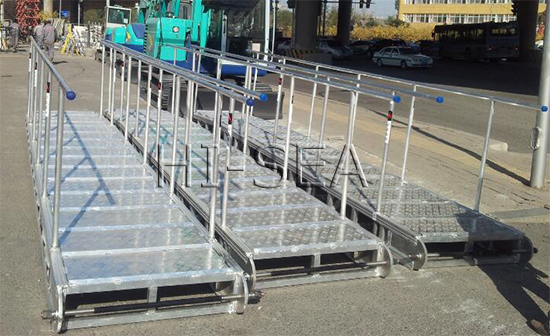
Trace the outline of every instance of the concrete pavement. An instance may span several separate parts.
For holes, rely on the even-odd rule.
[[[223,315],[69,331],[67,335],[293,335],[300,334],[323,335],[417,335],[421,334],[490,335],[533,335],[526,322],[531,319],[542,319],[549,309],[550,237],[548,216],[515,219],[507,222],[526,232],[539,250],[529,265],[520,266],[493,266],[446,269],[428,269],[415,272],[397,266],[389,278],[347,281],[267,290],[266,295],[259,304],[251,305],[243,315]],[[27,54],[0,55],[0,149],[0,335],[51,335],[48,323],[40,319],[40,313],[46,306],[35,205],[31,182],[25,128]],[[470,134],[428,124],[418,124],[413,136],[408,176],[410,180],[471,206],[478,161],[475,156],[478,140]],[[491,153],[492,166],[488,170],[482,210],[488,212],[542,207],[548,199],[548,183],[543,191],[533,190],[522,184],[529,166],[527,154],[509,153]],[[97,109],[98,101],[100,64],[91,59],[57,56],[58,68],[78,95],[78,99],[68,104],[67,109]],[[355,142],[363,159],[376,162],[380,154],[384,120],[377,113],[360,114]],[[393,133],[390,160],[392,171],[398,171],[402,153],[403,119],[398,117]],[[329,137],[340,136],[345,126],[345,107],[336,102],[331,104]],[[304,127],[310,102],[306,96],[297,97],[296,128]]]

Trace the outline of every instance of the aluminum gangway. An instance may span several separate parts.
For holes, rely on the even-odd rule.
[[[29,87],[27,125],[29,149],[39,220],[49,307],[43,313],[43,318],[50,319],[58,332],[68,329],[221,313],[243,313],[250,296],[247,283],[248,277],[218,242],[210,238],[206,229],[178,198],[170,194],[167,188],[159,188],[153,170],[146,165],[116,128],[96,113],[83,111],[65,111],[65,99],[73,100],[76,96],[32,38],[29,62]],[[53,87],[58,90],[56,111],[52,111]]]
[[[206,48],[181,48],[202,57],[227,58],[232,61],[279,75],[279,93],[285,77],[291,79],[290,96],[294,95],[292,82],[308,74],[325,81],[312,81],[315,93],[318,85],[324,86],[325,91],[319,140],[314,140],[311,134],[315,94],[312,98],[308,134],[302,134],[291,129],[292,99],[288,105],[287,125],[280,127],[278,117],[283,111],[282,101],[278,103],[276,120],[270,121],[252,116],[253,111],[243,109],[247,123],[241,123],[239,117],[233,126],[235,137],[240,143],[240,148],[254,156],[260,155],[277,163],[282,169],[283,177],[295,182],[303,188],[383,239],[391,248],[394,256],[402,263],[414,269],[419,269],[427,265],[433,267],[527,262],[533,255],[533,245],[525,233],[478,212],[491,123],[495,101],[533,109],[541,108],[489,97],[481,98],[492,102],[488,131],[483,155],[475,209],[471,209],[456,202],[404,181],[404,172],[407,156],[405,155],[401,177],[385,173],[393,113],[393,108],[389,109],[386,127],[386,136],[381,168],[359,162],[356,154],[326,146],[323,139],[329,94],[334,82],[365,87],[377,87],[412,96],[405,154],[407,153],[415,99],[434,99],[441,104],[443,97],[417,92],[417,86],[412,86],[412,90],[368,80],[368,73],[355,73],[355,77],[343,76],[339,68],[332,66],[325,67],[331,72],[319,70],[325,65],[314,63],[309,69],[295,65],[305,61],[281,57],[276,63],[268,60],[279,56],[257,52],[257,59],[217,51]],[[205,126],[212,127],[213,111],[197,111],[194,118]],[[351,155],[357,166],[347,171],[341,167],[346,166]],[[349,125],[346,148],[350,148],[349,138],[353,136],[353,125]],[[281,150],[281,145],[290,140],[293,144]],[[346,185],[345,174],[351,174],[349,185]],[[321,167],[311,166],[311,160],[316,160]],[[465,93],[452,91],[456,95],[469,95]],[[343,183],[339,182],[340,174],[344,174]],[[441,87],[432,89],[441,93]],[[372,75],[375,80],[381,76]]]
[[[192,117],[196,102],[194,95],[200,89],[210,90],[217,86],[214,105],[217,117],[221,117],[223,106],[232,114],[237,103],[250,107],[265,98],[262,94],[215,78],[206,76],[162,62],[124,47],[105,41],[102,59],[109,53],[109,75],[111,82],[116,76],[116,59],[122,65],[121,76],[127,73],[130,77],[137,59],[137,69],[147,68],[146,72],[138,71],[138,84],[143,74],[146,78],[146,98],[145,109],[139,109],[140,92],[136,93],[137,101],[130,106],[130,78],[121,81],[121,95],[118,103],[113,103],[118,94],[109,90],[107,109],[101,108],[105,117],[114,123],[143,156],[144,162],[148,162],[159,174],[159,182],[168,184],[172,193],[180,196],[185,203],[203,222],[248,275],[250,291],[273,287],[375,276],[386,277],[392,268],[392,255],[383,241],[291,183],[278,183],[281,179],[277,173],[261,166],[234,147],[230,130],[224,133],[219,127],[211,132],[193,122]],[[158,90],[158,97],[162,96],[160,86],[153,87],[151,80],[154,72],[159,78],[171,73],[176,88],[181,88],[184,82],[188,89],[184,104],[180,89],[173,91],[171,112],[152,108],[151,90]],[[226,122],[232,118],[226,115]]]

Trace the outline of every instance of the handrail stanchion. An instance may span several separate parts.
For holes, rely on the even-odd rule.
[[[100,102],[99,117],[101,118],[103,114],[104,96],[104,87],[105,67],[105,47],[106,46],[102,45],[102,53],[101,60],[102,64],[101,67],[101,74],[100,95]]]
[[[113,52],[112,48],[110,48],[109,57],[109,78],[108,95],[108,99],[107,108],[109,115],[109,119],[111,122],[112,118],[112,103],[113,89],[112,85],[113,69]]]
[[[394,109],[394,101],[391,101],[389,110],[387,116],[386,131],[385,135],[382,162],[378,192],[377,198],[376,211],[376,215],[380,214],[382,203],[383,189],[386,170],[388,156],[389,146]]]
[[[284,113],[284,111],[281,111],[283,107],[281,102],[282,98],[282,92],[284,80],[284,76],[281,72],[279,75],[278,84],[276,112],[275,117],[274,124],[273,139],[273,143],[276,144],[277,140],[277,134],[279,117],[281,113]],[[283,65],[285,64],[285,60],[283,60]]]
[[[137,80],[137,91],[136,95],[135,124],[134,135],[137,139],[139,136],[139,125],[140,109],[141,81],[142,61],[138,59]]]
[[[326,124],[326,117],[327,111],[330,92],[330,85],[326,84],[325,87],[323,106],[321,118],[321,122],[319,135],[318,142],[318,147],[323,148],[324,144],[324,136]],[[317,155],[317,162],[319,162],[321,158],[321,151],[319,151]],[[315,170],[317,174],[319,167],[319,165],[316,165]],[[330,81],[330,77],[327,77],[327,81]]]
[[[194,111],[195,103],[193,98],[195,93],[195,89],[198,89],[198,83],[192,82],[190,78],[187,82],[188,92],[187,90],[186,104],[185,137],[184,142],[185,146],[184,155],[184,160],[186,165],[185,174],[183,178],[182,184],[183,188],[187,187],[187,181],[191,181],[191,146],[190,141],[192,130],[192,118]],[[190,91],[189,88],[193,88]]]
[[[223,104],[223,96],[218,92],[216,92],[217,99],[216,100],[213,124],[213,142],[212,179],[213,184],[211,186],[209,217],[209,237],[212,241],[215,238],[216,212],[217,195],[219,182],[219,152],[221,128],[220,124]]]
[[[176,79],[176,84],[172,87],[176,91],[175,98],[172,105],[173,121],[173,128],[172,155],[171,169],[170,180],[170,194],[171,198],[175,193],[176,177],[176,170],[177,148],[178,141],[179,121],[179,110],[181,90],[181,78],[174,73],[172,77]]]
[[[353,132],[355,120],[356,107],[358,99],[358,94],[355,92],[351,92],[349,110],[348,131],[347,129],[346,143],[344,149],[344,171],[343,175],[344,175],[342,190],[342,195],[340,209],[340,215],[342,219],[346,219],[347,198],[349,179],[349,165],[351,148],[352,142]]]
[[[410,139],[412,129],[412,125],[414,120],[415,104],[415,96],[411,96],[411,101],[408,119],[407,128],[404,147],[404,154],[402,167],[401,178],[401,182],[405,182],[406,167],[408,155]],[[413,90],[415,93],[417,90],[417,85],[414,85]]]
[[[161,122],[162,116],[161,114],[162,110],[162,91],[163,69],[159,68],[159,77],[157,85],[158,90],[157,93],[157,113],[156,128],[155,141],[153,149],[153,151],[158,150],[158,148],[160,141]],[[159,171],[160,169],[160,162],[159,164]],[[159,154],[158,152],[157,155]]]
[[[27,116],[27,120],[30,124],[31,118],[31,113],[30,115],[31,110],[32,92],[33,74],[32,67],[34,56],[34,45],[32,42],[30,48],[29,52],[28,73],[28,105]]]
[[[293,110],[294,96],[295,80],[294,76],[291,76],[290,89],[290,94],[288,110],[287,128],[286,133],[284,152],[283,174],[282,181],[286,181],[288,177],[288,165],[289,157],[290,143],[291,127]]]
[[[36,139],[36,114],[37,116],[36,109],[37,101],[36,101],[38,96],[37,92],[38,88],[38,60],[35,58],[33,66],[34,67],[33,84],[33,90],[32,109],[31,113],[32,115],[32,125],[31,138],[34,142]]]
[[[308,127],[307,138],[309,139],[311,135],[312,124],[313,120],[313,113],[315,105],[315,102],[317,90],[317,82],[314,82],[313,85],[311,102],[310,107],[310,112],[309,116]],[[316,66],[315,71],[319,71],[319,66]],[[317,79],[319,74],[315,74],[315,79]]]
[[[38,169],[40,162],[40,152],[42,133],[41,135],[42,130],[43,116],[43,102],[44,80],[44,70],[45,62],[42,60],[40,68],[41,68],[40,73],[39,97],[38,120],[38,126],[36,130],[36,146],[35,151],[36,169]]]
[[[244,129],[243,142],[243,153],[248,154],[248,133],[249,129],[250,115],[251,107],[245,104],[243,104],[244,109],[245,113],[244,115],[245,119]],[[248,80],[245,84],[245,88],[250,89],[252,80],[252,75],[253,67],[247,61],[247,70],[249,73]],[[243,131],[241,126],[241,132]],[[256,70],[257,73],[257,67],[255,70]]]
[[[120,97],[120,116],[119,121],[122,122],[122,118],[124,114],[124,87],[125,79],[126,59],[126,55],[123,53],[121,53],[122,58],[121,67],[121,72]]]
[[[46,89],[46,115],[45,134],[43,155],[44,159],[43,158],[42,191],[42,197],[44,201],[48,195],[47,185],[48,177],[48,169],[50,153],[50,148],[51,122],[52,115],[51,110],[51,73],[52,72],[48,71],[48,75]]]
[[[112,92],[111,101],[110,120],[112,126],[114,123],[115,98],[116,94],[116,68],[117,54],[116,50],[110,49],[113,54],[112,71],[113,69],[112,84]]]
[[[148,66],[147,93],[146,113],[145,124],[145,131],[143,147],[143,156],[144,161],[143,164],[147,164],[148,155],[148,151],[149,145],[148,146],[149,134],[149,126],[150,114],[151,100],[152,70],[152,66],[150,63]]]
[[[54,203],[53,216],[53,225],[52,248],[59,248],[59,223],[60,201],[61,188],[62,170],[63,139],[64,123],[64,116],[65,112],[64,107],[64,98],[63,91],[60,84],[58,91],[58,98],[57,125],[56,150],[55,175]]]
[[[227,130],[228,138],[226,144],[226,158],[224,174],[223,194],[222,195],[221,224],[222,228],[226,228],[227,216],[227,206],[229,190],[229,179],[231,159],[231,152],[233,140],[232,131],[233,114],[234,114],[235,101],[232,97],[230,100],[229,111],[227,125]]]
[[[127,78],[126,107],[125,127],[124,132],[125,139],[126,143],[128,141],[129,127],[129,120],[130,100],[131,96],[130,92],[131,84],[132,60],[132,56],[128,56],[128,63]]]
[[[176,76],[175,74],[174,74],[173,73],[172,80],[172,91],[171,104],[170,111],[174,111],[175,97]],[[173,65],[175,66],[178,64],[176,63],[177,57],[177,50],[176,48],[172,48],[174,49],[173,58],[174,56]]]
[[[480,170],[478,178],[478,182],[475,203],[474,210],[479,212],[480,208],[482,190],[483,186],[485,169],[490,139],[490,135],[491,131],[493,117],[495,112],[495,102],[493,99],[490,104],[489,115],[488,119],[486,135],[485,137],[482,156],[480,164]]]

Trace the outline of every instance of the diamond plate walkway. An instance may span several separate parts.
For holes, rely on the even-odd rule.
[[[379,238],[348,219],[342,219],[338,213],[312,196],[288,182],[271,188],[260,187],[257,181],[274,185],[281,179],[277,173],[261,166],[235,148],[231,152],[231,166],[245,166],[245,170],[230,173],[226,226],[217,224],[217,233],[224,246],[250,277],[250,287],[253,289],[374,276],[385,276],[390,272],[392,264],[391,255],[385,245]],[[200,185],[207,182],[207,150],[200,145],[212,145],[212,133],[194,123],[191,138],[191,168],[185,171],[180,165],[175,171],[177,190],[189,206],[206,222],[209,212],[211,190]],[[168,161],[163,153],[172,153],[173,115],[163,111],[160,128],[161,150],[161,163]],[[140,112],[137,134],[135,112],[131,110],[129,120],[129,134],[132,141],[142,151],[145,114]],[[150,113],[148,150],[150,162],[156,166],[157,151],[155,146],[156,112]],[[176,161],[183,163],[185,147],[182,135],[178,141]],[[115,110],[115,120],[120,129],[124,131],[125,116]],[[226,151],[224,146],[220,153],[220,164],[218,168],[221,174],[225,172],[225,159]],[[221,203],[223,182],[226,177],[221,175],[219,183],[218,203]],[[172,167],[164,166],[162,170],[168,179]],[[185,127],[179,125],[178,134],[184,134]],[[221,215],[221,204],[217,209],[219,222]]]
[[[124,139],[118,131],[94,112],[66,112],[62,162],[59,228],[59,249],[50,253],[45,247],[46,263],[46,273],[52,287],[59,293],[50,293],[53,304],[62,314],[59,328],[73,328],[219,313],[242,312],[247,301],[246,280],[241,269],[216,242],[208,240],[206,230],[179,200],[171,199],[165,190],[158,187],[152,170],[142,164],[133,148]],[[52,225],[50,211],[45,211],[54,201],[52,197],[56,155],[54,142],[50,148],[47,188],[49,197],[42,199],[42,168],[36,168],[33,173],[40,210],[42,236],[45,246],[50,246]],[[180,288],[178,296],[194,294],[201,285],[214,285],[215,291],[205,287],[200,292],[203,299],[171,301],[172,295],[166,289]],[[138,304],[131,301],[121,306],[107,305],[110,301],[131,289]],[[30,141],[31,153],[35,153],[36,141]],[[56,127],[52,125],[50,137],[55,139]],[[162,306],[173,309],[155,309],[162,299]],[[234,295],[233,299],[223,300],[222,295]],[[96,315],[112,312],[116,315]]]
[[[397,176],[386,174],[384,180],[381,210],[376,213],[380,176],[380,168],[361,163],[368,186],[364,187],[357,175],[349,176],[350,185],[348,193],[348,216],[384,240],[389,244],[393,254],[402,263],[414,269],[420,269],[428,262],[428,266],[452,266],[494,263],[514,263],[528,261],[532,256],[533,248],[529,239],[520,231],[453,201],[440,196],[432,192],[403,181]],[[330,188],[342,151],[327,146],[325,150],[303,150],[304,161],[322,159],[326,165],[316,171],[314,167],[303,167],[302,178],[310,182],[324,182],[324,187],[302,187],[329,204],[338,208],[343,189],[339,183]],[[248,139],[252,157],[259,153],[268,158],[272,158],[282,166],[284,157],[282,151],[273,149],[273,122],[255,117],[250,117]],[[289,155],[289,168],[293,171],[289,175],[289,179],[298,181],[296,165],[296,144],[303,148],[319,146],[316,141],[308,140],[306,136],[294,131],[290,131],[291,151]],[[195,114],[195,119],[206,126],[211,126],[213,113],[209,111],[200,111]],[[237,116],[233,126],[234,137],[242,143],[242,122]],[[278,126],[276,143],[283,144],[286,136],[286,126]]]

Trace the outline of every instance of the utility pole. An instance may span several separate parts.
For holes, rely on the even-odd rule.
[[[543,107],[537,113],[535,128],[533,130],[533,156],[532,161],[530,187],[542,188],[544,184],[547,158],[550,127],[550,118],[548,108],[550,104],[550,17],[548,9],[546,11],[544,47],[539,92],[539,105]]]

